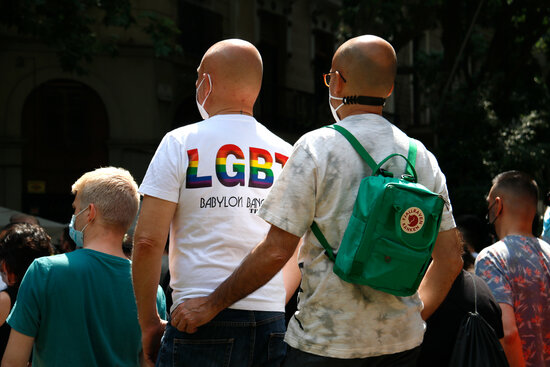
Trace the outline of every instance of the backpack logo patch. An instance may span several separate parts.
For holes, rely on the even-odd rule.
[[[405,211],[401,217],[400,222],[401,229],[408,234],[412,234],[418,232],[423,226],[425,222],[425,217],[423,212],[420,208],[416,207],[411,207]]]

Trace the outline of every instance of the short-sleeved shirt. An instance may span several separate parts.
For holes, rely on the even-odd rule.
[[[497,302],[507,304],[513,307],[517,325],[523,348],[523,352],[527,366],[546,366],[550,364],[550,319],[549,315],[550,305],[550,245],[540,239],[516,235],[511,235],[481,251],[476,260],[475,270],[477,275],[485,280],[492,292]]]
[[[299,261],[302,265],[302,280],[297,313],[290,321],[285,341],[293,347],[309,353],[336,358],[359,358],[396,353],[416,347],[422,342],[425,326],[420,314],[423,306],[418,294],[408,297],[399,297],[364,286],[360,286],[345,282],[332,272],[333,263],[324,255],[323,248],[308,227],[315,221],[331,245],[336,249],[341,240],[350,218],[361,179],[373,173],[345,138],[332,129],[319,129],[305,135],[295,144],[293,152],[281,174],[261,208],[259,214],[263,219],[288,232],[300,237],[305,234],[304,241],[299,253]],[[408,154],[409,139],[403,132],[379,115],[367,114],[347,117],[339,123],[352,133],[361,143],[377,163],[392,153]],[[421,143],[417,141],[418,151],[415,165],[419,182],[448,201],[446,182],[435,158]],[[455,227],[449,204],[444,210],[440,230],[447,230]],[[394,159],[389,162],[388,169],[396,174],[405,173],[405,160]]]
[[[206,120],[179,128],[166,134],[152,159],[140,188],[140,193],[178,204],[171,224],[170,237],[169,262],[173,303],[172,310],[186,299],[209,295],[214,290],[230,275],[243,259],[263,238],[270,226],[255,214],[259,208],[290,154],[292,146],[271,132],[251,116],[241,115],[216,115]],[[285,291],[280,271],[267,284],[230,307],[235,309],[284,312]]]
[[[139,356],[141,349],[141,336],[131,278],[131,264],[129,260],[88,249],[81,249],[70,253],[36,259],[31,265],[25,275],[20,287],[16,303],[7,321],[12,328],[25,335],[35,338],[32,363],[34,367],[51,366],[98,366],[139,366]]]

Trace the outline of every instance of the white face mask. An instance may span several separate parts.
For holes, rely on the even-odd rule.
[[[336,108],[333,107],[331,103],[331,99],[341,100],[342,102],[343,98],[344,97],[335,97],[330,94],[330,89],[329,91],[329,105],[334,119],[337,123],[340,122],[340,119],[337,113],[338,109],[340,109],[344,104],[343,102]]]
[[[200,88],[205,79],[205,77],[199,84],[199,85],[196,90],[196,104],[201,116],[203,119],[207,119],[210,117],[207,111],[205,110],[204,105],[207,99],[211,93],[212,91],[212,84],[211,79],[209,74],[206,74],[208,78],[210,87],[210,89],[202,104],[201,105],[198,101],[198,91]]]

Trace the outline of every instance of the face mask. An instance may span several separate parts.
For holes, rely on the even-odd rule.
[[[337,108],[334,108],[330,102],[331,102],[331,99],[342,100],[344,99],[341,97],[335,97],[330,94],[330,89],[329,91],[329,105],[334,119],[337,123],[341,120],[340,119],[337,113],[338,109],[339,109],[344,105],[343,101]]]
[[[86,208],[82,210],[75,216],[73,213],[69,226],[69,235],[71,239],[75,242],[77,249],[79,248],[83,248],[84,246],[83,237],[83,233],[85,229],[88,225],[89,223],[86,224],[81,231],[76,230],[74,226],[75,222],[77,216],[84,212],[84,211],[89,208]]]
[[[205,79],[205,77],[199,84],[199,85],[196,90],[196,104],[202,118],[204,119],[208,119],[209,115],[207,111],[205,110],[204,105],[212,90],[212,84],[211,79],[209,74],[206,74],[208,78],[210,87],[210,89],[202,104],[201,105],[198,101],[198,92],[201,86]]]
[[[491,214],[491,210],[494,205],[496,202],[495,200],[489,207],[487,211],[486,218],[487,226],[489,234],[492,238],[492,240],[494,240],[498,238],[495,227],[495,223],[498,217],[498,213],[492,220],[490,218]]]

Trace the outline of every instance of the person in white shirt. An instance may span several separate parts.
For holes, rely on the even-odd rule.
[[[440,229],[432,256],[432,261],[417,293],[409,297],[400,297],[371,288],[345,282],[334,273],[332,263],[309,228],[314,220],[331,244],[340,244],[350,217],[361,180],[373,173],[343,136],[331,129],[321,128],[306,134],[296,144],[283,172],[262,205],[259,215],[272,225],[268,235],[243,262],[235,272],[209,296],[186,301],[172,317],[178,328],[191,332],[229,305],[253,291],[278,271],[295,250],[300,238],[305,235],[299,254],[302,273],[298,309],[290,322],[285,340],[291,348],[283,366],[415,366],[425,327],[424,321],[442,302],[462,267],[461,249],[449,203],[444,210]],[[325,82],[329,88],[329,104],[336,122],[350,131],[377,162],[393,153],[407,154],[410,139],[382,116],[383,101],[392,93],[396,69],[396,56],[392,46],[380,37],[366,35],[351,39],[340,46],[334,56],[330,72],[325,75]],[[449,202],[445,178],[434,157],[421,143],[417,142],[416,169],[420,183]],[[392,172],[405,172],[405,162],[394,160],[387,167]]]
[[[164,332],[157,363],[162,366],[200,366],[224,360],[231,366],[255,365],[279,366],[286,350],[283,338],[285,330],[284,317],[285,297],[292,295],[299,282],[297,263],[293,264],[293,282],[285,293],[282,274],[278,273],[263,287],[235,303],[193,335],[179,330],[172,324],[163,325],[154,309],[154,296],[160,273],[162,253],[169,233],[169,264],[173,303],[171,311],[176,312],[185,300],[208,295],[233,272],[243,259],[266,234],[270,227],[256,213],[291,152],[292,146],[272,133],[251,115],[261,87],[262,63],[258,50],[247,41],[232,39],[216,43],[206,52],[197,71],[196,94],[197,105],[204,121],[179,128],[166,134],[153,157],[140,188],[144,197],[135,235],[133,262],[133,278],[146,358],[150,364],[155,362],[161,336]]]

